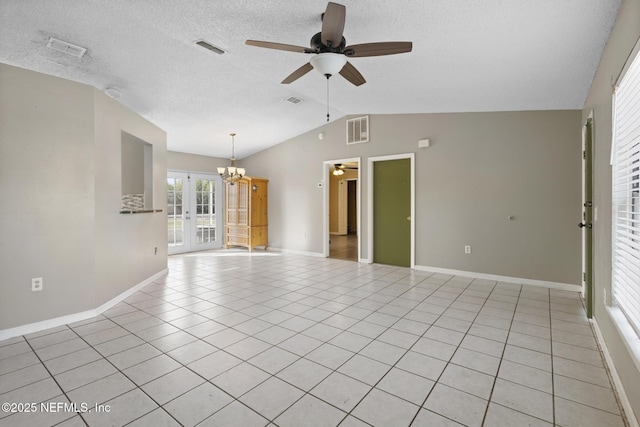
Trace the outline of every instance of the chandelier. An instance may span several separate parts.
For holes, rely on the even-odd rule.
[[[236,161],[235,154],[235,143],[234,138],[237,133],[231,133],[230,135],[232,139],[232,148],[231,165],[227,167],[217,167],[217,170],[220,176],[224,181],[228,182],[232,185],[236,182],[240,180],[245,174],[245,169],[234,166]]]

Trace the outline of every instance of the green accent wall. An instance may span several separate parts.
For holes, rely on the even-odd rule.
[[[397,159],[399,160],[378,161],[373,163],[373,183],[374,247],[373,254],[375,263],[409,267],[411,260],[411,222],[407,219],[411,214],[411,164],[410,159]]]

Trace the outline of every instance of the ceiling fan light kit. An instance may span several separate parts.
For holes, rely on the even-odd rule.
[[[310,62],[314,69],[319,72],[327,78],[336,74],[340,72],[346,64],[347,60],[345,56],[341,54],[335,53],[320,53],[312,58]]]

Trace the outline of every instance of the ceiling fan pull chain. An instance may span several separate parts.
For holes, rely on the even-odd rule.
[[[327,83],[327,122],[331,121],[330,120],[329,103],[329,81],[330,75],[328,74],[326,75]]]

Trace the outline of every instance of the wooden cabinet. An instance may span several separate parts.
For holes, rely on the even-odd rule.
[[[268,240],[268,180],[262,178],[244,177],[234,184],[226,183],[225,247],[234,246],[246,246],[251,252],[255,246],[262,246],[267,250]]]

